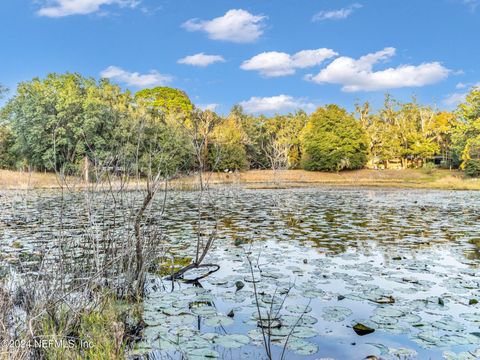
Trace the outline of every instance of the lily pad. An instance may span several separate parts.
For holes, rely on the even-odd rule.
[[[215,343],[222,346],[226,348],[239,348],[246,345],[250,344],[250,340],[247,336],[239,334],[228,334],[219,337],[215,339]]]
[[[210,327],[227,326],[231,325],[235,322],[231,318],[226,316],[221,315],[217,315],[208,318],[204,320],[204,324]]]
[[[287,344],[287,348],[295,352],[296,354],[305,356],[312,355],[318,352],[318,347],[316,344],[308,342],[303,340],[297,339],[290,339]]]
[[[347,318],[353,313],[349,308],[338,306],[330,306],[332,307],[327,307],[323,309],[324,313],[323,312],[322,318],[327,321],[335,322],[339,322],[343,321]]]

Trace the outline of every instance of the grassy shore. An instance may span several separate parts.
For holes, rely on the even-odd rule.
[[[399,170],[365,170],[348,171],[339,173],[311,172],[300,170],[273,171],[269,170],[253,170],[235,173],[209,173],[205,175],[210,184],[218,185],[223,184],[235,184],[250,188],[277,188],[300,187],[329,186],[372,187],[419,188],[462,190],[480,190],[480,179],[473,179],[464,176],[462,172],[454,170],[442,170],[438,169],[432,170],[415,169]],[[38,173],[16,172],[4,170],[0,170],[0,189],[47,189],[58,188],[59,184],[55,174],[45,173]],[[177,179],[171,182],[172,187],[178,189],[193,189],[196,185],[196,177],[190,176]]]

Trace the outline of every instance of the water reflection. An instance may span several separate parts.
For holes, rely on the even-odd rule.
[[[245,250],[258,255],[262,262],[261,289],[268,305],[268,295],[277,288],[285,288],[294,280],[295,288],[287,303],[294,308],[311,301],[312,324],[306,324],[303,335],[313,331],[318,334],[303,344],[303,352],[318,346],[318,354],[300,355],[293,348],[289,354],[290,359],[316,359],[319,355],[342,359],[372,354],[383,346],[413,348],[420,358],[440,358],[442,342],[448,350],[462,351],[471,349],[474,339],[465,337],[479,327],[468,301],[478,288],[477,273],[480,262],[480,195],[474,192],[459,192],[408,190],[297,189],[293,190],[257,190],[221,189],[215,195],[220,226],[218,241],[208,260],[222,266],[220,271],[193,288],[184,284],[173,292],[165,291],[169,286],[158,286],[145,303],[145,317],[149,326],[144,337],[155,336],[155,342],[143,344],[146,350],[153,352],[163,336],[168,339],[178,330],[183,332],[176,337],[204,344],[206,351],[216,351],[226,358],[261,358],[255,321],[251,319],[255,309],[252,303],[251,286],[247,281],[249,270],[245,263]],[[39,259],[47,253],[52,262],[61,257],[87,272],[96,268],[92,257],[84,255],[98,250],[105,251],[121,244],[105,244],[103,235],[125,233],[125,217],[131,216],[129,209],[141,197],[133,191],[114,203],[111,198],[99,196],[91,201],[99,212],[90,219],[83,194],[59,195],[53,192],[4,192],[0,197],[1,264],[15,264],[20,260],[31,271],[35,271]],[[165,215],[159,217],[161,202],[156,203],[146,223],[160,227],[167,238],[168,252],[182,258],[193,256],[192,240],[197,226],[196,194],[192,192],[169,193]],[[357,337],[351,330],[352,321],[360,321],[378,330],[366,339]],[[374,302],[380,298],[390,296],[396,298],[391,311],[378,310],[388,308]],[[237,349],[212,345],[217,341],[234,346],[248,335],[250,343]],[[224,327],[221,322],[233,308],[235,315],[233,324]],[[202,214],[207,227],[215,225],[211,210]],[[56,246],[58,237],[70,240],[60,250]],[[234,291],[237,280],[246,283],[242,291]],[[162,280],[152,273],[154,284]],[[458,328],[450,329],[446,324],[457,324]],[[285,319],[294,316],[286,310]],[[203,306],[214,308],[215,315]],[[338,314],[346,317],[336,322]],[[188,332],[189,326],[198,332]],[[244,335],[237,338],[224,335]]]

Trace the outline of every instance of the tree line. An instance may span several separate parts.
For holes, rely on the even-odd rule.
[[[121,171],[134,171],[145,174],[160,169],[167,174],[187,173],[200,169],[215,171],[257,169],[297,169],[335,171],[364,168],[421,167],[431,164],[447,168],[462,168],[470,176],[480,176],[480,89],[474,87],[454,112],[439,111],[429,106],[420,105],[414,98],[409,102],[400,102],[387,95],[383,107],[374,112],[368,103],[356,104],[354,114],[334,104],[321,107],[309,115],[301,110],[285,115],[266,116],[246,114],[240,106],[235,105],[227,116],[221,116],[212,111],[197,109],[183,91],[167,87],[145,89],[135,93],[125,91],[105,79],[97,80],[76,74],[62,74],[50,74],[44,79],[37,78],[19,84],[15,93],[0,111],[0,168],[51,171],[77,171],[88,163],[112,167]],[[6,90],[0,86],[0,95]]]

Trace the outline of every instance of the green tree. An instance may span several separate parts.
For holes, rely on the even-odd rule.
[[[459,105],[456,112],[458,119],[458,125],[453,136],[453,142],[456,153],[460,155],[462,161],[461,166],[462,168],[467,169],[467,167],[475,167],[473,164],[480,160],[479,143],[480,145],[480,87],[474,87],[467,96],[464,102]]]
[[[16,164],[16,155],[14,150],[15,138],[14,134],[9,124],[0,124],[0,169],[13,169]]]
[[[296,114],[279,115],[263,120],[263,138],[261,144],[262,149],[268,161],[270,168],[275,169],[295,168],[299,165],[301,158],[301,148],[300,135],[308,120],[306,113],[299,110]]]
[[[124,156],[127,167],[134,165],[139,173],[150,177],[156,174],[160,174],[166,178],[170,177],[180,172],[186,172],[192,167],[194,160],[194,154],[190,141],[185,132],[183,127],[180,123],[167,121],[164,116],[153,116],[143,106],[138,106],[133,110],[130,121],[128,122],[127,127],[129,134],[134,134],[128,140],[123,142],[125,146],[121,147],[126,150]]]
[[[451,161],[452,132],[456,125],[455,119],[450,113],[437,113],[429,107],[421,106],[414,100],[407,103],[401,103],[386,95],[384,106],[377,114],[370,114],[368,104],[357,106],[357,113],[359,114],[361,123],[367,133],[369,142],[369,155],[373,163],[382,162],[387,169],[390,161],[400,160],[403,168],[409,165],[420,165],[424,163],[435,155],[441,155],[444,163]]]
[[[9,169],[14,167],[16,162],[16,155],[14,151],[15,136],[11,128],[10,124],[3,122],[5,121],[0,120],[0,168],[4,168]],[[0,84],[0,99],[2,99],[7,91],[5,87]],[[0,117],[3,118],[4,116]]]
[[[209,151],[209,166],[213,171],[234,170],[241,170],[248,167],[248,162],[245,144],[246,142],[246,136],[237,120],[237,118],[233,116],[229,116],[218,124],[214,129],[212,135],[212,141],[208,149]]]
[[[243,108],[239,105],[234,105],[227,117],[235,118],[236,123],[240,126],[245,136],[245,149],[248,163],[251,168],[256,169],[264,169],[269,167],[269,162],[263,150],[263,145],[265,141],[265,130],[264,126],[267,119],[265,116],[261,115],[257,117],[244,113]]]
[[[146,108],[155,115],[168,115],[172,114],[187,116],[193,110],[193,106],[187,94],[181,90],[169,87],[154,87],[156,88],[146,89],[139,91],[135,94],[135,99],[136,103]]]
[[[302,134],[303,165],[306,170],[313,170],[336,171],[347,169],[357,169],[361,168],[366,164],[367,158],[367,140],[366,135],[360,123],[356,121],[354,117],[350,115],[343,109],[335,105],[328,105],[319,109],[311,115]]]
[[[15,146],[20,157],[26,161],[28,165],[40,170],[69,169],[76,169],[87,156],[92,162],[99,162],[117,146],[113,143],[123,118],[129,114],[127,110],[131,104],[131,96],[127,93],[123,93],[119,87],[111,84],[106,79],[97,83],[94,79],[82,77],[80,74],[50,74],[44,79],[35,78],[31,81],[20,83],[14,96],[7,104],[4,112],[6,121],[10,124],[16,136]]]

